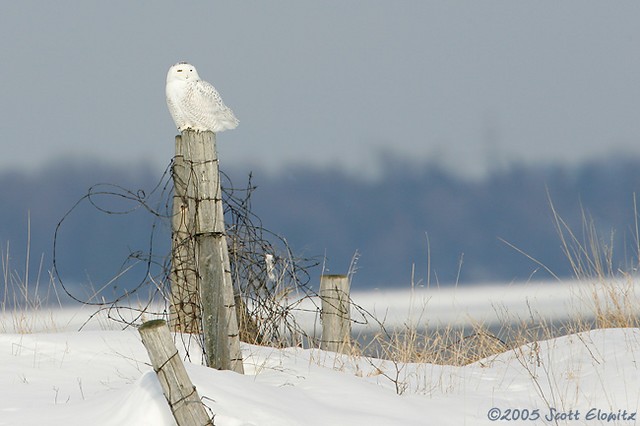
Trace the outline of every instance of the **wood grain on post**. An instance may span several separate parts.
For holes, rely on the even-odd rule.
[[[243,374],[243,367],[233,289],[231,278],[224,220],[215,133],[211,132],[198,132],[187,130],[182,132],[181,140],[184,166],[189,174],[187,181],[185,197],[188,201],[189,209],[193,210],[193,229],[192,237],[195,242],[195,266],[198,292],[200,299],[201,312],[207,362],[210,367],[218,369],[229,369]]]
[[[198,426],[213,425],[213,421],[209,417],[195,387],[192,383],[181,360],[166,323],[162,320],[154,320],[143,323],[138,329],[144,345],[149,355],[153,368],[156,373],[167,401],[178,426]]]
[[[187,189],[192,181],[190,168],[185,165],[185,146],[181,136],[176,136],[175,145],[175,155],[172,168],[172,177],[174,184],[172,220],[172,240],[171,287],[170,328],[176,332],[191,333],[200,333],[201,324],[200,299],[197,281],[195,254],[195,241],[193,237],[195,233],[195,205],[194,200],[187,197]]]
[[[322,275],[320,279],[320,287],[322,331],[321,349],[336,352],[345,353],[349,353],[351,346],[351,330],[350,307],[350,283],[347,275]]]

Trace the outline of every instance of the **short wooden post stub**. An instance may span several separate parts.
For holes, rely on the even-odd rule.
[[[351,346],[351,329],[350,306],[350,283],[347,275],[322,275],[320,281],[320,287],[322,332],[321,349],[336,352],[345,353],[349,353]]]

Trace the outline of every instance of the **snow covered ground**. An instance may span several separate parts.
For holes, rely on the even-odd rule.
[[[389,361],[332,354],[315,349],[277,349],[243,345],[246,375],[213,370],[187,361],[187,370],[204,402],[219,426],[262,425],[466,425],[511,424],[635,424],[640,403],[640,329],[606,329],[578,334],[532,344],[462,367],[421,364],[395,364]],[[0,320],[6,333],[0,335],[0,425],[175,425],[136,329],[118,331],[103,322],[80,332],[71,331],[88,316],[89,311],[44,311],[18,319],[6,313]],[[506,295],[504,288],[491,296],[486,288],[464,303],[466,290],[458,289],[457,301],[446,300],[465,318],[477,303],[479,312],[489,314],[500,294]],[[375,310],[394,311],[393,297],[382,298],[373,294]],[[36,333],[18,334],[9,329],[22,322],[25,329]],[[559,298],[545,296],[540,292],[541,309]],[[426,311],[438,312],[437,297],[432,295]]]

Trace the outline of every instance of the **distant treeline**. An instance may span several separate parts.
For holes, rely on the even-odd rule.
[[[251,182],[257,186],[252,196],[252,211],[260,218],[264,227],[286,238],[295,253],[320,259],[326,273],[346,273],[356,252],[357,258],[353,288],[410,286],[412,275],[416,285],[472,284],[483,281],[515,281],[549,279],[552,273],[565,278],[572,274],[571,265],[564,253],[550,204],[584,247],[591,245],[588,229],[596,230],[600,240],[597,245],[604,250],[613,250],[613,268],[629,271],[636,266],[638,257],[633,193],[640,191],[640,158],[608,158],[577,166],[515,166],[478,180],[464,179],[433,164],[417,165],[390,160],[385,175],[377,179],[359,179],[338,170],[288,169],[275,177],[255,170]],[[35,174],[23,174],[16,171],[0,173],[0,238],[3,263],[18,275],[24,274],[28,242],[30,247],[30,278],[34,279],[42,262],[41,280],[45,280],[52,264],[53,235],[57,224],[94,183],[109,183],[128,189],[137,201],[124,198],[115,187],[98,187],[96,198],[82,202],[64,221],[59,233],[57,260],[60,271],[68,282],[87,283],[97,289],[119,270],[129,253],[148,253],[152,247],[155,263],[163,263],[169,250],[168,221],[161,216],[167,213],[168,192],[156,188],[163,172],[146,169],[124,170],[115,165],[53,165]],[[231,170],[233,187],[246,187],[249,171]],[[131,270],[133,283],[145,274],[144,268]],[[153,212],[136,202],[144,201]],[[323,272],[319,266],[313,280]]]

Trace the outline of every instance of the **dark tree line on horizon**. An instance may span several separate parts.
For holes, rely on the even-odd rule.
[[[412,276],[416,285],[449,285],[458,281],[460,285],[491,281],[545,280],[552,277],[548,270],[560,277],[570,277],[572,273],[569,262],[563,252],[551,205],[564,222],[584,244],[589,243],[588,229],[597,231],[602,247],[613,250],[613,268],[632,271],[638,263],[634,195],[640,188],[640,158],[619,157],[599,160],[577,166],[514,166],[476,180],[464,179],[433,164],[405,167],[399,162],[391,165],[380,179],[357,179],[337,170],[291,168],[277,177],[254,171],[252,181],[257,187],[251,199],[252,209],[267,229],[284,237],[292,249],[305,256],[320,258],[325,273],[347,273],[353,257],[357,253],[356,271],[353,280],[353,289],[380,287],[409,287]],[[95,184],[101,182],[118,185],[144,195],[156,185],[163,173],[150,170],[127,170],[107,165],[76,166],[67,164],[50,166],[35,174],[12,172],[0,173],[0,239],[3,261],[18,274],[25,270],[27,246],[30,251],[30,277],[35,278],[41,259],[44,282],[50,268],[54,228],[67,211]],[[152,222],[157,219],[139,209],[128,215],[104,215],[87,205],[66,219],[60,256],[65,259],[64,274],[68,281],[98,286],[119,268],[128,253],[148,249]],[[169,251],[169,226],[161,225],[155,227],[154,254],[161,257]],[[246,184],[249,171],[232,170],[230,174],[233,186],[241,187]],[[104,206],[122,201],[104,199]],[[153,201],[161,208],[164,200]]]

